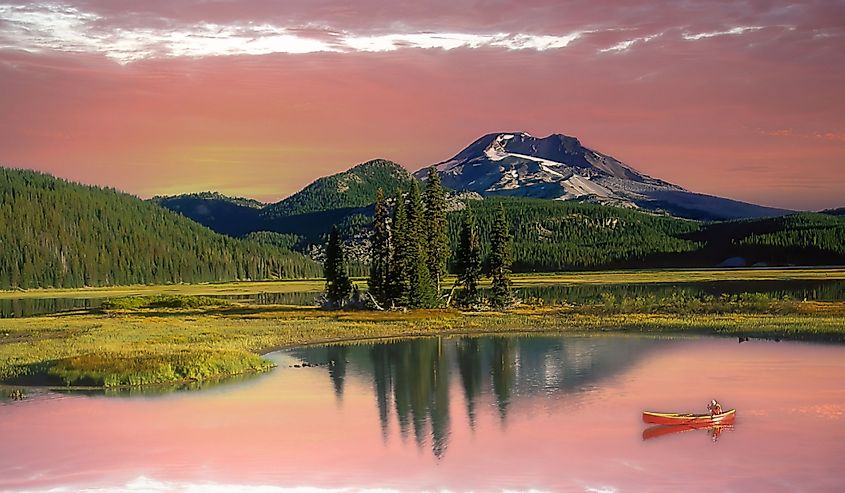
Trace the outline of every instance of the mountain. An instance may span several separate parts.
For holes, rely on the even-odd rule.
[[[822,213],[832,215],[841,216],[845,216],[845,207],[841,208],[831,209],[829,209],[822,211]]]
[[[267,205],[252,199],[229,197],[216,192],[201,192],[203,193],[186,194],[174,196],[157,196],[149,200],[160,206],[183,215],[217,232],[231,236],[240,236],[259,229],[261,208]]]
[[[434,165],[440,173],[445,186],[457,190],[473,191],[486,196],[499,195],[564,200],[592,201],[601,203],[665,212],[678,217],[703,220],[717,220],[761,217],[782,215],[791,211],[760,206],[728,199],[691,192],[681,187],[643,174],[614,158],[583,146],[577,138],[558,134],[542,138],[532,136],[524,132],[488,134],[478,139],[449,160]],[[427,168],[414,173],[420,179],[425,179]]]
[[[21,288],[101,286],[111,285],[218,281],[283,277],[315,277],[321,275],[321,266],[302,255],[264,243],[234,239],[214,232],[186,218],[151,203],[115,190],[77,184],[32,171],[0,167],[0,289]]]
[[[231,236],[258,239],[261,244],[292,245],[304,250],[309,244],[322,242],[322,237],[335,223],[343,233],[354,234],[362,224],[369,223],[377,189],[382,188],[388,198],[406,190],[414,178],[406,169],[391,161],[376,159],[357,165],[346,171],[317,179],[297,193],[279,202],[267,205],[250,199],[232,198],[212,192],[153,198],[152,202],[182,215],[208,227],[217,232]],[[251,235],[257,232],[280,232],[284,237],[272,235]]]
[[[274,218],[319,212],[336,209],[365,207],[374,203],[377,189],[381,186],[387,196],[392,196],[407,189],[408,185],[414,178],[406,169],[391,161],[380,159],[376,159],[355,166],[347,171],[318,179],[299,192],[281,201],[266,207],[261,214],[267,218]]]

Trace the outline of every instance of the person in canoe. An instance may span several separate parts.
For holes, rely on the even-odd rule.
[[[707,407],[711,414],[711,416],[723,413],[721,404],[714,399],[713,399]]]

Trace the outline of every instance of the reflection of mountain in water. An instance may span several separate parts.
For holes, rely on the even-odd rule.
[[[664,341],[647,339],[618,337],[488,337],[428,338],[395,342],[302,349],[294,351],[294,355],[312,364],[326,364],[337,396],[342,399],[344,381],[349,374],[372,381],[383,434],[387,437],[391,420],[396,418],[401,435],[406,438],[412,431],[416,442],[421,448],[429,439],[434,455],[440,458],[447,448],[450,429],[449,386],[452,379],[461,386],[470,427],[475,427],[480,402],[486,398],[495,401],[500,418],[504,424],[512,403],[522,397],[568,393],[579,393],[594,387],[602,380],[623,372]]]

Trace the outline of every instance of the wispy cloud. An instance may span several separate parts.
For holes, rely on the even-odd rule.
[[[537,51],[564,48],[587,33],[579,31],[559,36],[499,33],[495,34],[442,33],[431,32],[406,34],[388,34],[376,36],[358,36],[351,34],[347,34],[340,39],[338,46],[340,50],[345,51],[349,50],[374,52],[393,51],[403,48],[417,48],[432,49],[437,48],[447,50],[458,48],[500,47],[512,50],[532,49]]]
[[[773,137],[790,138],[813,139],[834,142],[845,142],[845,132],[829,131],[801,132],[797,132],[791,129],[777,129],[773,130],[762,130],[761,133],[765,135]]]
[[[627,51],[633,46],[638,43],[646,43],[661,36],[664,33],[658,33],[652,35],[634,38],[628,40],[624,40],[616,44],[604,49],[600,49],[599,52],[603,53],[614,52],[618,53]]]
[[[690,41],[698,40],[722,36],[735,35],[740,35],[749,32],[759,31],[765,28],[761,26],[738,26],[727,30],[693,33],[686,32],[682,34],[683,39]]]
[[[841,142],[845,142],[845,132],[827,132],[823,133],[819,133],[814,136],[818,138],[829,141]]]
[[[379,35],[361,35],[351,32],[326,30],[316,33],[311,29],[312,36],[300,34],[308,31],[300,28],[256,23],[230,24],[203,23],[159,28],[140,27],[136,28],[109,27],[99,15],[82,11],[74,7],[50,3],[40,3],[29,5],[0,5],[0,47],[15,48],[30,51],[53,50],[59,51],[101,53],[123,64],[143,59],[158,57],[195,57],[283,53],[298,54],[321,52],[383,52],[409,48],[426,49],[443,49],[495,47],[511,50],[533,50],[540,51],[565,48],[590,31],[577,31],[558,35],[515,33],[480,34],[455,32],[430,32],[394,33]]]

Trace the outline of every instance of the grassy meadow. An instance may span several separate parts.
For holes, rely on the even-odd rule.
[[[596,303],[560,306],[523,306],[502,312],[464,312],[453,309],[399,311],[324,311],[313,308],[276,305],[254,305],[225,301],[208,295],[322,290],[322,280],[159,286],[147,286],[68,290],[41,290],[0,294],[61,296],[88,295],[93,291],[112,298],[100,309],[71,311],[47,316],[0,320],[0,382],[13,385],[117,387],[194,381],[271,369],[272,364],[260,355],[275,349],[300,345],[356,340],[437,335],[525,332],[600,334],[611,332],[644,333],[663,335],[713,335],[845,342],[845,302],[812,302],[773,298],[763,294],[705,296],[623,297],[608,295]],[[844,269],[767,269],[722,271],[630,271],[514,276],[514,286],[590,283],[600,284],[733,280],[844,279]]]

